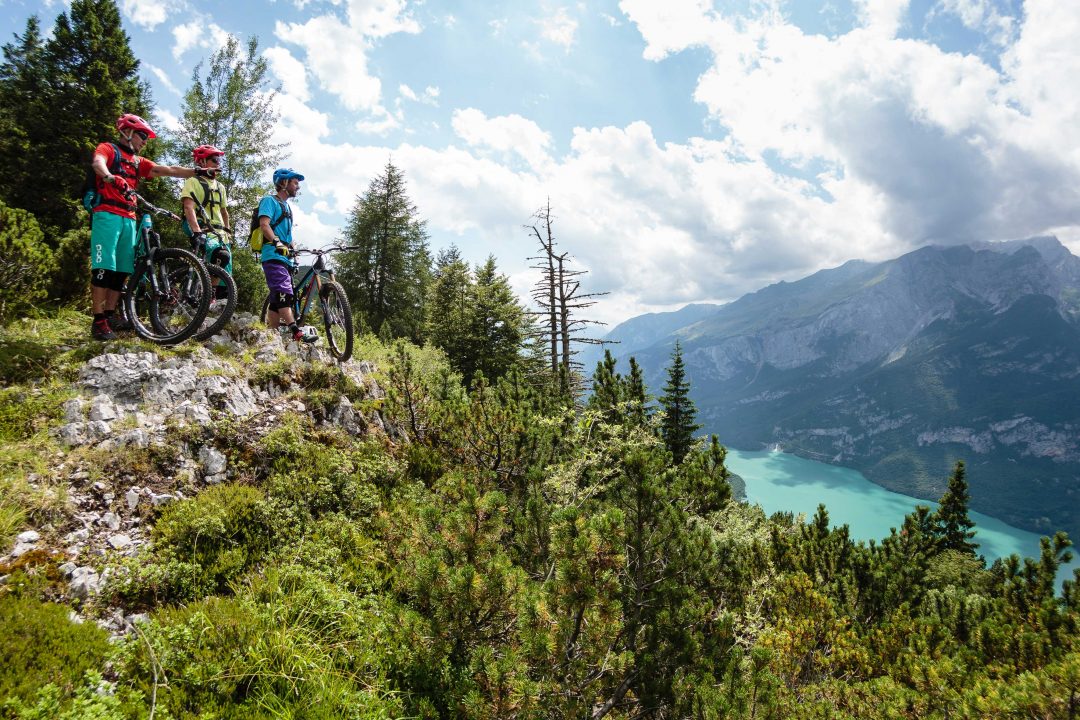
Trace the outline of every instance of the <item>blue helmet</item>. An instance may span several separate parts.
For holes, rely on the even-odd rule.
[[[304,181],[304,176],[290,168],[278,168],[273,175],[273,184],[276,186],[282,182],[294,178],[300,181]]]

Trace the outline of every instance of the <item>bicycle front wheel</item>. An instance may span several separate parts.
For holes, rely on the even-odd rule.
[[[210,264],[207,268],[211,281],[212,293],[208,313],[200,328],[194,337],[198,340],[205,340],[219,333],[231,318],[237,305],[237,287],[234,279],[225,269],[215,264]],[[225,287],[225,298],[216,298],[219,287]]]
[[[329,350],[332,356],[341,362],[348,360],[352,354],[354,334],[351,306],[342,286],[334,281],[322,281],[319,308]],[[313,325],[318,319],[312,318]]]
[[[143,260],[130,280],[124,302],[134,330],[142,338],[161,344],[175,344],[187,339],[197,332],[207,314],[212,293],[210,277],[206,268],[196,256],[188,251],[176,248],[163,248],[155,251],[152,261]]]

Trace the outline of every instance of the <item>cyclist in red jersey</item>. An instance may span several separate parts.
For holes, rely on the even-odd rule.
[[[186,178],[205,173],[204,169],[159,165],[137,154],[155,134],[145,120],[134,114],[124,114],[117,120],[119,163],[112,143],[100,143],[95,150],[92,165],[96,178],[96,188],[101,197],[100,203],[94,208],[91,232],[91,290],[93,318],[91,333],[93,338],[102,341],[115,339],[116,335],[110,323],[126,279],[134,270],[135,249],[137,244],[134,200],[127,194],[137,188],[140,179],[165,176]]]

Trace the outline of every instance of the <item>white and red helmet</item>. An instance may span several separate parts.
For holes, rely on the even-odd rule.
[[[117,119],[116,124],[117,130],[122,133],[137,132],[145,133],[148,139],[155,138],[156,134],[146,121],[134,114],[124,114]]]
[[[222,157],[226,154],[221,150],[212,145],[204,144],[193,149],[193,158],[195,162],[199,162],[208,159],[217,157],[218,158]]]

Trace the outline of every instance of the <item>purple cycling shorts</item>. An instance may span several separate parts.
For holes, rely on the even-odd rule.
[[[293,290],[290,267],[282,263],[274,261],[267,261],[262,264],[267,285],[271,293],[277,292],[287,295],[291,295]]]

